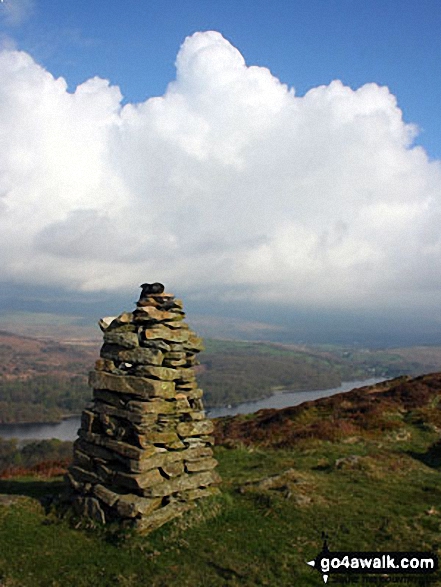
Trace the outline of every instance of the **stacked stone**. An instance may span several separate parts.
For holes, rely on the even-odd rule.
[[[89,383],[93,390],[93,402],[83,411],[78,439],[74,442],[74,461],[68,472],[75,511],[104,523],[117,520],[143,531],[151,531],[190,508],[194,499],[215,494],[220,478],[214,470],[218,462],[213,458],[213,423],[205,417],[202,400],[202,390],[198,388],[194,369],[197,354],[202,348],[202,342],[184,321],[183,302],[164,292],[163,284],[144,284],[140,299],[134,311],[100,321],[104,342],[94,371],[90,372]]]

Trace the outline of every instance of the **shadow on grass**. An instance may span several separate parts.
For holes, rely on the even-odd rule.
[[[429,447],[425,453],[420,453],[409,451],[406,453],[413,458],[436,470],[441,470],[441,441],[437,441]]]
[[[0,479],[0,494],[22,495],[35,498],[41,502],[46,502],[50,498],[56,497],[60,495],[65,487],[64,481],[60,479],[52,481],[33,478],[22,478],[20,479]]]

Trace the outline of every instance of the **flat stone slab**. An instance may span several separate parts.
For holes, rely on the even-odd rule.
[[[175,312],[160,310],[153,306],[144,306],[139,308],[135,311],[134,316],[134,320],[140,322],[149,321],[158,323],[164,321],[183,321],[183,313],[179,311]]]
[[[142,377],[116,375],[101,371],[91,371],[89,375],[89,385],[95,389],[101,389],[138,396],[145,399],[157,397],[162,398],[172,398],[175,394],[175,387],[173,382],[149,379]]]
[[[142,449],[129,444],[102,435],[90,433],[80,430],[79,433],[80,438],[90,444],[105,448],[115,452],[124,457],[135,460],[143,460],[159,452],[154,446],[147,447]]]
[[[160,379],[164,381],[173,381],[180,378],[180,372],[176,369],[168,367],[148,365],[143,365],[138,368],[137,373],[139,373],[139,376],[144,376],[148,378],[154,378]],[[148,350],[146,349],[139,349],[142,350]]]
[[[204,420],[195,421],[187,422],[182,422],[177,425],[177,432],[179,436],[184,437],[204,435],[210,434],[214,429],[214,423],[210,420],[206,419]]]
[[[176,342],[183,343],[189,340],[189,330],[173,330],[167,327],[161,325],[157,325],[150,329],[146,329],[143,333],[143,337],[147,340],[154,339],[160,339],[164,340],[168,342]]]
[[[132,518],[139,515],[149,515],[155,510],[160,507],[162,501],[161,498],[155,498],[151,499],[138,496],[134,494],[128,494],[120,496],[116,504],[116,510],[120,516],[125,517]]]
[[[126,420],[134,424],[140,424],[150,425],[157,421],[155,414],[142,414],[125,409],[115,407],[115,406],[98,401],[96,401],[93,409],[96,414],[103,415],[112,416]]]
[[[157,510],[150,515],[135,521],[134,528],[140,533],[149,533],[175,518],[194,507],[192,503],[173,502]]]
[[[151,497],[163,497],[171,495],[175,493],[187,490],[194,489],[201,487],[206,487],[220,482],[220,476],[214,471],[206,471],[198,473],[182,475],[173,479],[167,480],[155,486],[144,489],[145,496]]]
[[[214,469],[218,464],[217,460],[213,458],[203,458],[201,459],[186,463],[186,471],[190,473],[210,470]]]
[[[107,329],[104,334],[104,343],[115,344],[121,346],[125,348],[131,349],[135,348],[139,346],[138,335],[133,332],[114,332]]]
[[[129,349],[122,347],[121,345],[107,343],[103,345],[101,352],[101,357],[105,359],[111,360],[117,363],[122,362],[143,365],[148,365],[161,366],[163,359],[163,353],[160,349],[148,347],[140,347]]]
[[[102,485],[96,484],[93,489],[94,495],[102,501],[109,506],[113,506],[118,500],[120,496],[116,493],[105,487]]]
[[[165,482],[165,478],[160,473],[158,469],[152,469],[139,474],[131,474],[120,472],[114,473],[114,480],[116,484],[124,486],[131,490],[136,490],[148,487],[156,486]]]

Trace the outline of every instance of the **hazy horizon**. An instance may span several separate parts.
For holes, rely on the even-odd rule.
[[[352,312],[321,309],[296,308],[272,304],[247,304],[242,301],[222,303],[212,298],[194,299],[190,296],[182,296],[178,292],[171,292],[183,299],[187,322],[203,337],[244,340],[265,340],[290,344],[336,344],[375,347],[385,347],[441,344],[441,329],[438,322],[425,315],[410,314],[403,316],[399,313]],[[101,293],[82,294],[59,290],[9,286],[9,292],[0,294],[0,329],[9,329],[25,333],[28,329],[30,337],[44,332],[47,326],[62,325],[66,333],[76,330],[98,339],[102,336],[96,322],[103,316],[114,315],[134,309],[140,290],[134,289],[132,295]]]

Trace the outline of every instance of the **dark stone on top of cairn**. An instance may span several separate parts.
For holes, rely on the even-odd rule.
[[[152,295],[162,294],[164,291],[164,285],[158,282],[154,282],[156,283],[148,284],[150,283],[145,283],[140,286],[142,289],[140,296],[140,300]]]

